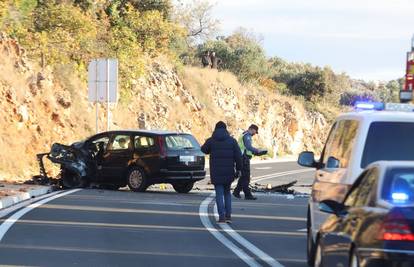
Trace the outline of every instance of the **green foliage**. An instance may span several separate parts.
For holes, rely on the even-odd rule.
[[[61,69],[61,65],[69,65],[85,79],[85,75],[88,63],[92,58],[109,57],[119,58],[119,65],[121,101],[126,102],[131,98],[130,90],[136,79],[143,75],[145,71],[144,65],[148,58],[157,56],[161,53],[176,58],[171,48],[184,38],[185,30],[169,20],[172,10],[171,0],[122,0],[106,1],[84,0],[2,0],[0,4],[1,31],[5,31],[11,36],[17,38],[26,49],[30,57],[39,60],[42,66],[50,65],[56,69]]]
[[[199,58],[206,51],[214,51],[218,57],[222,60],[221,68],[226,69],[236,74],[241,81],[258,81],[262,78],[267,76],[268,74],[267,60],[263,49],[260,44],[258,38],[242,29],[225,38],[206,42],[198,47],[198,52]]]

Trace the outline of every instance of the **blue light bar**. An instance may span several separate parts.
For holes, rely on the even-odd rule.
[[[384,110],[385,106],[384,103],[380,102],[369,102],[357,101],[354,106],[356,109],[361,110]]]
[[[393,201],[398,202],[404,202],[408,200],[409,198],[408,194],[404,193],[392,193],[392,197]]]

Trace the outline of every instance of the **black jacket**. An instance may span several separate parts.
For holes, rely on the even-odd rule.
[[[201,150],[206,154],[210,154],[210,174],[211,180],[213,184],[229,184],[233,182],[235,175],[235,170],[240,171],[242,167],[242,163],[241,152],[237,142],[234,138],[230,136],[226,129],[222,128],[217,128],[213,133],[211,137],[202,145]]]

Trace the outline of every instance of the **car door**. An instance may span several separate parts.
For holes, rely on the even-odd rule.
[[[93,161],[90,167],[93,169],[91,173],[93,173],[93,177],[91,177],[91,181],[98,182],[102,180],[102,167],[103,157],[105,154],[107,150],[111,135],[107,133],[103,133],[92,137],[86,141],[85,145],[88,152],[89,153],[92,160]]]
[[[119,134],[113,134],[111,138],[107,148],[103,156],[101,164],[101,172],[102,182],[111,183],[122,183],[121,181],[125,178],[126,172],[133,155],[133,147],[132,138],[130,134],[121,133]]]
[[[334,216],[329,218],[328,220],[332,220],[332,227],[330,230],[326,229],[327,231],[323,238],[324,250],[326,251],[324,263],[328,266],[338,266],[338,263],[348,267],[350,251],[353,243],[358,240],[360,229],[367,226],[364,223],[370,215],[370,203],[372,198],[376,191],[376,185],[378,177],[378,171],[376,168],[372,168],[363,172],[352,187],[344,202],[347,212],[342,216]],[[330,224],[324,223],[323,227]]]
[[[156,145],[156,141],[154,136],[142,134],[138,134],[133,137],[134,150],[133,155],[133,159],[136,164],[144,169],[146,174],[151,177],[158,173],[160,168],[160,156],[159,151]]]
[[[317,207],[318,203],[325,199],[330,199],[342,202],[350,186],[344,183],[345,175],[354,145],[357,133],[359,122],[355,120],[342,120],[335,123],[332,128],[328,137],[319,162],[319,167],[316,172],[314,183],[312,187],[312,193],[311,197],[312,201],[312,205],[311,209],[312,213],[312,227],[315,233],[319,228],[319,227],[327,218],[326,213],[321,212]]]

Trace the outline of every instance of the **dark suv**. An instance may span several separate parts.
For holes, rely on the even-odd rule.
[[[47,157],[53,162],[61,165],[61,182],[63,186],[68,188],[79,187],[85,187],[92,183],[109,186],[115,189],[128,185],[132,191],[145,191],[149,185],[160,183],[170,183],[178,193],[188,193],[192,189],[195,182],[204,179],[206,173],[204,169],[205,159],[198,142],[192,135],[180,133],[164,131],[123,130],[121,131],[112,131],[100,133],[80,142],[67,146],[55,143]]]

